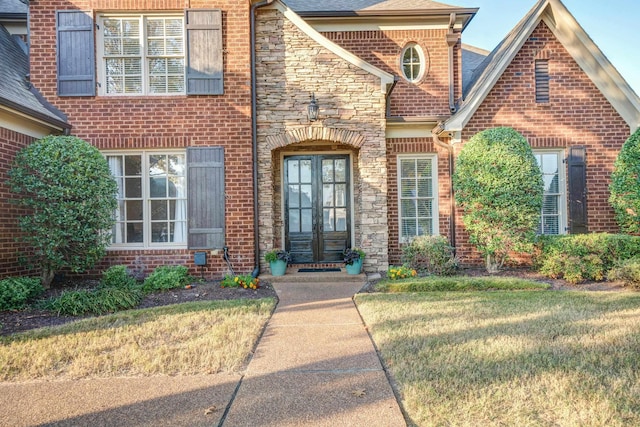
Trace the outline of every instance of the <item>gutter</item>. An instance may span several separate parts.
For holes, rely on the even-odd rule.
[[[257,135],[257,94],[256,71],[256,53],[255,55],[256,43],[255,16],[258,8],[271,4],[275,0],[263,0],[250,6],[250,56],[251,78],[251,103],[252,137],[253,176],[254,221],[254,247],[255,267],[252,273],[252,277],[257,278],[260,273],[260,258],[259,235],[259,213],[258,190],[258,158]]]
[[[456,230],[455,207],[453,179],[455,165],[454,160],[453,145],[443,142],[440,138],[440,136],[444,131],[443,123],[441,121],[432,131],[432,138],[434,143],[438,146],[447,149],[448,155],[450,176],[449,174],[450,194],[449,193],[450,201],[450,245],[453,249],[455,256],[456,250]]]
[[[454,48],[459,39],[459,34],[454,32],[454,28],[456,20],[456,12],[450,14],[449,28],[446,36],[446,40],[448,47],[448,62],[449,84],[449,107],[452,114],[456,112],[457,110],[455,103],[454,64]]]

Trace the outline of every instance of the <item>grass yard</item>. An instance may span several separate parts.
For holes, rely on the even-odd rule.
[[[0,381],[12,381],[61,378],[74,379],[119,376],[154,375],[182,375],[238,371],[243,367],[275,305],[275,299],[268,298],[255,300],[243,299],[237,300],[193,302],[140,310],[132,310],[111,315],[83,320],[56,327],[40,329],[0,338]]]
[[[400,391],[404,407],[416,426],[623,426],[640,425],[640,294],[629,292],[592,292],[497,291],[493,292],[449,292],[358,294],[355,301]]]

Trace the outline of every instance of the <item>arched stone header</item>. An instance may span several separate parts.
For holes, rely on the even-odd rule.
[[[290,129],[278,135],[267,136],[266,141],[268,147],[272,150],[294,144],[301,143],[307,141],[325,141],[336,142],[354,147],[359,149],[364,143],[365,137],[356,132],[345,129],[313,126]]]

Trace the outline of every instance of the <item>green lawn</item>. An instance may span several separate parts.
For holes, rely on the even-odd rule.
[[[497,291],[493,292],[450,292],[358,294],[356,302],[391,373],[397,382],[405,409],[416,426],[623,426],[640,425],[640,294],[629,292],[606,292]]]

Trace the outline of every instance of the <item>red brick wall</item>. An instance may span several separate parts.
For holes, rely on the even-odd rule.
[[[401,30],[379,31],[325,32],[324,36],[366,61],[390,73],[401,76],[391,96],[391,116],[449,116],[449,102],[448,47],[446,41],[447,30]],[[400,56],[404,47],[411,42],[416,43],[421,46],[429,62],[429,66],[422,80],[416,84],[410,83],[402,77],[402,72],[400,68]],[[460,95],[461,91],[459,63],[460,43],[455,48],[454,66],[456,83],[456,100]]]
[[[64,112],[73,126],[72,134],[84,139],[102,150],[119,149],[184,148],[190,146],[223,146],[225,151],[226,241],[236,272],[250,272],[255,265],[254,254],[251,128],[249,2],[241,0],[43,0],[30,1],[31,61],[31,80],[47,99]],[[223,21],[224,77],[224,95],[210,96],[106,97],[56,97],[56,50],[55,11],[63,9],[92,10],[96,14],[103,11],[181,11],[186,7],[222,9]],[[110,251],[106,264],[142,262],[149,268],[162,264],[180,262],[194,268],[192,251],[153,250],[149,251]],[[209,256],[209,273],[214,276],[221,276],[228,269],[221,256]]]
[[[586,146],[587,160],[587,189],[588,227],[591,232],[617,232],[618,228],[615,222],[613,212],[608,202],[610,177],[618,152],[631,133],[628,126],[566,50],[556,39],[544,23],[540,23],[475,114],[463,132],[463,141],[467,140],[476,133],[488,128],[502,126],[513,127],[527,138],[533,148],[553,148],[564,149],[576,145]],[[535,100],[535,87],[534,66],[535,59],[549,59],[550,103],[538,105]],[[468,261],[476,259],[459,220],[457,229],[458,239],[458,254]]]
[[[19,253],[25,249],[16,239],[20,234],[18,223],[19,218],[26,214],[25,210],[10,202],[15,198],[5,183],[8,178],[8,172],[12,166],[16,153],[33,141],[31,137],[0,127],[0,278],[23,275],[31,273],[26,266],[19,263]]]

